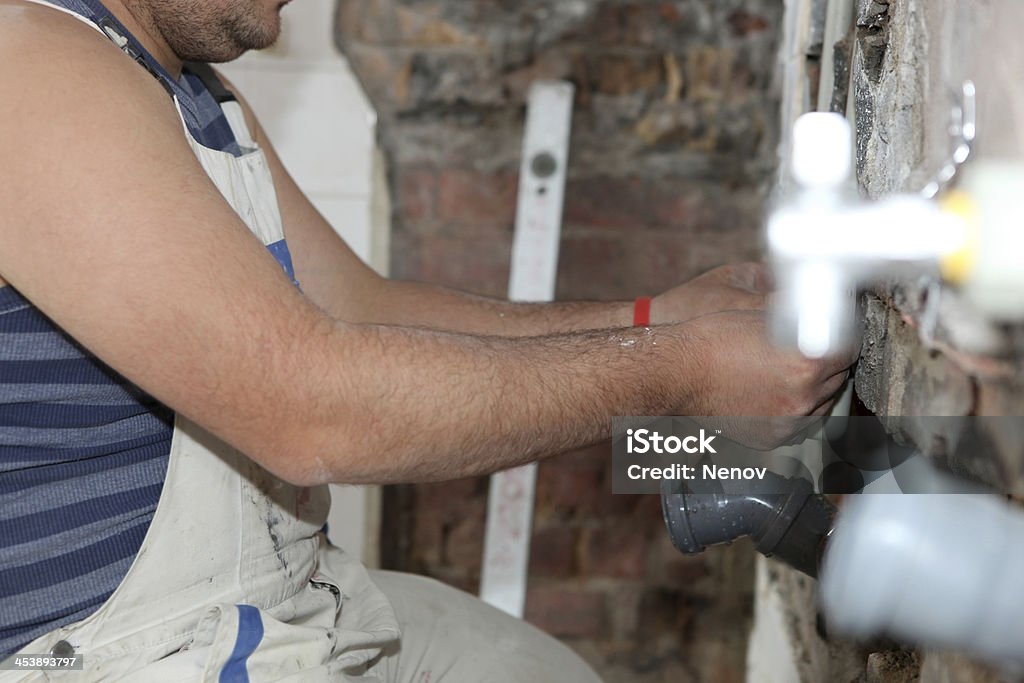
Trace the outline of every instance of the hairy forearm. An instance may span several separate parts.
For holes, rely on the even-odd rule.
[[[430,481],[483,474],[529,462],[609,437],[612,416],[624,414],[663,414],[686,408],[679,401],[699,365],[698,354],[681,352],[685,335],[658,330],[612,330],[520,340],[474,337],[392,327],[339,325],[329,336],[346,351],[347,360],[322,382],[316,415],[302,417],[304,434],[288,438],[320,456],[306,461],[307,470],[296,477],[303,482],[378,483]]]
[[[519,303],[479,296],[423,283],[396,281],[386,281],[371,307],[361,309],[357,314],[361,322],[418,327],[469,334],[509,337],[540,336],[583,330],[611,329],[630,326],[632,319],[632,304],[622,302],[583,302]]]

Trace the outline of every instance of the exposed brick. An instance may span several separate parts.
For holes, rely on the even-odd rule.
[[[665,580],[663,585],[674,586],[691,585],[709,577],[712,571],[708,566],[706,559],[699,556],[688,556],[675,551],[675,557],[668,561],[663,569]]]
[[[626,54],[624,55],[604,55],[599,58],[595,70],[596,90],[602,94],[623,96],[638,92],[643,92],[652,95],[664,84],[662,60],[660,55],[647,55],[641,56]]]
[[[604,577],[634,579],[642,579],[645,574],[650,527],[637,525],[632,519],[620,518],[606,521],[598,528],[587,529],[585,536],[583,573],[591,577]]]
[[[413,517],[415,565],[424,568],[454,567],[459,566],[466,574],[478,572],[483,523],[486,506],[486,479],[477,478],[421,485],[416,492],[417,513]]]
[[[366,0],[358,3],[342,3],[342,13],[340,18],[343,28],[348,30],[355,37],[364,42],[380,44],[392,44],[400,41],[397,12],[399,8],[393,3],[386,0]],[[362,9],[361,14],[349,17],[355,13],[353,9],[344,7],[346,5],[354,5]]]
[[[568,79],[581,82],[579,75],[585,68],[582,63],[582,58],[578,53],[572,50],[555,50],[541,54],[537,59],[504,75],[504,84],[512,100],[517,102],[525,100],[530,87],[534,81],[548,79],[555,80]]]
[[[923,661],[920,671],[919,683],[1002,683],[1008,680],[1006,676],[991,668],[971,660],[959,653],[943,652],[928,652],[923,655]],[[888,683],[889,679],[883,679]]]
[[[686,147],[703,125],[699,108],[689,101],[684,100],[673,102],[658,102],[649,107],[642,118],[638,120],[634,128],[637,135],[647,146],[665,149]]]
[[[656,538],[652,543],[655,547],[654,558],[654,570],[652,580],[658,585],[669,587],[692,586],[698,582],[708,578],[711,574],[711,569],[708,564],[708,557],[704,555],[693,556],[681,554],[673,545],[667,533]]]
[[[607,583],[615,587],[608,593],[609,632],[612,639],[620,641],[633,641],[639,628],[639,606],[645,590],[643,585],[634,581],[615,581]]]
[[[534,532],[531,544],[529,570],[530,575],[545,578],[568,578],[573,575],[576,567],[577,546],[580,532],[575,527],[567,526],[552,526]]]
[[[624,36],[624,23],[621,16],[621,11],[619,7],[608,2],[599,7],[592,22],[586,27],[586,34],[592,37],[600,45],[617,46],[622,44]]]
[[[760,258],[763,244],[752,227],[748,236],[740,232],[711,234],[695,240],[684,232],[638,230],[632,237],[607,232],[573,233],[563,239],[560,260],[562,264],[558,279],[558,298],[577,298],[603,300],[631,299],[640,295],[654,295],[671,288],[722,264]],[[600,271],[595,271],[593,264],[600,263]]]
[[[436,216],[436,209],[438,185],[437,173],[434,169],[426,168],[410,168],[401,170],[398,174],[396,197],[397,208],[403,224],[414,226],[430,221]]]
[[[651,190],[649,182],[638,177],[620,178],[601,176],[586,178],[570,179],[566,189],[566,201],[564,219],[567,225],[578,225],[593,228],[611,228],[627,231],[631,228],[648,226],[651,222],[649,211]]]
[[[441,515],[428,513],[425,508],[418,508],[417,513],[413,515],[412,548],[413,566],[426,569],[440,566],[443,557],[444,543],[444,522]]]
[[[498,226],[501,231],[510,231],[514,224],[518,187],[518,174],[510,172],[487,173],[461,169],[443,169],[439,175],[437,216],[440,220],[455,226]]]
[[[454,47],[479,48],[484,46],[483,39],[459,28],[453,23],[409,7],[398,7],[396,16],[397,30],[396,40],[404,45],[410,45],[429,48],[439,47],[450,48]]]
[[[657,528],[659,537],[664,523],[663,514],[660,495],[654,494],[646,494],[637,496],[615,496],[615,498],[633,498],[634,500],[632,517],[638,524],[642,524],[646,528]]]
[[[378,106],[397,111],[405,108],[410,102],[410,93],[411,59],[407,53],[395,51],[382,47],[363,44],[346,45],[346,54],[350,63],[360,76],[360,81],[372,101]]]
[[[458,589],[471,594],[479,594],[479,577],[476,575],[469,575],[464,568],[447,565],[440,565],[442,566],[431,567],[423,571],[424,574],[443,582]]]
[[[568,638],[598,638],[606,632],[608,624],[607,596],[601,591],[580,589],[572,585],[554,584],[532,585],[528,590],[525,613],[526,620],[553,635]]]
[[[685,53],[684,70],[688,98],[720,100],[724,93],[730,89],[737,57],[731,49],[708,45],[697,45],[689,48]]]
[[[668,589],[650,589],[645,592],[638,608],[639,636],[644,637],[653,637],[660,633],[673,632],[680,633],[685,632],[687,625],[694,617],[697,607],[686,595],[683,591]]]
[[[625,263],[623,271],[634,274],[630,280],[635,292],[654,295],[675,287],[713,267],[733,259],[725,253],[720,254],[715,258],[708,260],[698,258],[695,243],[681,234],[644,236],[644,239],[631,243],[624,256]],[[647,266],[648,270],[642,271],[642,264]]]
[[[563,300],[622,300],[645,293],[636,288],[631,276],[624,265],[623,254],[626,248],[626,238],[621,235],[597,234],[563,237],[560,249],[560,266],[557,279],[557,298]],[[595,269],[595,264],[601,264],[599,269]]]
[[[654,526],[650,524],[650,517],[645,516],[640,512],[643,507],[642,502],[648,495],[640,495],[614,494],[608,492],[601,502],[598,514],[601,517],[629,517],[637,515],[634,521],[638,528],[642,526],[650,528]]]
[[[602,3],[589,27],[593,40],[599,44],[613,48],[630,47],[649,47],[671,45],[685,34],[691,34],[692,25],[687,25],[685,14],[686,8],[678,3],[658,2],[628,2],[626,3]]]
[[[604,176],[571,179],[567,187],[565,221],[571,229],[602,229],[631,234],[640,229],[660,229],[677,234],[684,233],[692,238],[719,233],[729,234],[752,227],[760,227],[760,195],[746,190],[739,192],[723,191],[722,185],[700,184],[684,179],[660,178],[655,180],[636,177],[621,178]]]
[[[921,662],[917,653],[911,651],[896,650],[890,651],[873,653],[868,657],[866,671],[866,683],[918,683],[921,679]]]
[[[478,576],[481,568],[483,552],[485,513],[485,509],[482,505],[475,513],[465,515],[451,525],[446,534],[444,560],[448,565],[463,572],[468,576]]]
[[[745,639],[740,625],[749,620],[735,618],[724,624],[719,632],[700,632],[701,626],[694,627],[702,637],[695,638],[693,642],[694,649],[704,654],[697,662],[697,681],[714,681],[718,683],[743,683],[749,679],[745,659],[746,654]],[[729,615],[736,618],[740,615]]]
[[[413,51],[409,68],[409,82],[410,102],[420,106],[440,106],[467,103],[486,106],[500,103],[504,97],[500,82],[496,81],[487,63],[474,54],[461,51]]]
[[[683,186],[671,183],[661,183],[650,197],[649,218],[650,225],[657,228],[664,228],[676,233],[683,232],[702,241],[706,235],[721,231],[722,226],[729,226],[728,233],[734,233],[743,229],[744,225],[737,222],[732,215],[736,208],[737,196],[723,195],[718,187],[706,186]]]
[[[597,509],[605,491],[602,463],[584,459],[570,460],[563,455],[542,463],[538,470],[536,497],[538,510],[559,510],[568,515],[580,515],[593,514]]]
[[[337,36],[340,41],[353,41],[359,39],[361,35],[365,9],[365,3],[340,3],[337,12]]]
[[[468,478],[453,481],[423,484],[417,488],[417,502],[420,507],[440,516],[446,521],[453,521],[459,519],[468,513],[470,508],[479,507],[479,498],[487,492],[487,478]]]
[[[670,2],[662,2],[658,7],[658,13],[661,19],[670,23],[671,24],[678,24],[682,19],[682,15],[678,7],[674,4]]]
[[[414,224],[410,226],[413,230],[403,229],[399,221],[395,221],[396,225],[391,237],[391,262],[390,277],[399,280],[412,280],[419,281],[424,280],[420,271],[420,249],[421,237],[412,231],[418,227]]]
[[[731,13],[728,18],[728,22],[735,36],[744,36],[754,33],[761,32],[768,29],[770,25],[768,21],[765,17],[753,14],[747,11],[740,9]]]
[[[943,355],[933,353],[919,342],[918,331],[904,321],[898,311],[893,310],[887,303],[874,297],[868,297],[865,308],[866,314],[865,342],[862,362],[858,364],[856,382],[858,393],[869,409],[880,415],[932,416],[937,415],[960,416],[970,414],[973,408],[973,392],[972,383],[966,373]],[[919,391],[916,387],[941,387],[942,391]]]
[[[507,296],[509,261],[511,254],[511,235],[500,241],[485,238],[463,239],[443,236],[417,237],[396,233],[393,238],[392,275],[397,278],[435,283],[476,293],[502,298]]]

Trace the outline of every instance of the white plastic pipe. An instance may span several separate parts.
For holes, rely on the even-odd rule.
[[[791,170],[797,188],[770,214],[767,227],[768,245],[779,287],[773,308],[773,332],[777,341],[788,347],[796,347],[808,357],[819,358],[838,351],[853,338],[856,291],[864,284],[887,278],[939,274],[939,263],[964,248],[969,230],[963,218],[944,212],[937,203],[915,196],[894,196],[875,202],[863,202],[847,185],[852,172],[852,132],[849,123],[839,114],[811,113],[802,116],[794,125]]]
[[[884,633],[918,645],[964,651],[1011,670],[1024,672],[1024,513],[999,497],[977,494],[877,495],[853,496],[841,512],[824,559],[820,598],[830,628],[855,636],[868,637]]]

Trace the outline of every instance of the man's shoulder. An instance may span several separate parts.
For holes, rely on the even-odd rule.
[[[150,89],[145,79],[152,80],[120,52],[106,37],[84,22],[56,9],[20,0],[0,0],[0,89],[7,93],[18,92],[20,102],[32,96],[66,98],[80,97],[84,91],[97,89],[124,92],[125,88],[139,90],[142,96]]]
[[[72,51],[84,51],[86,55],[91,55],[93,43],[102,44],[106,39],[95,28],[67,13],[54,8],[23,0],[0,0],[0,42],[0,49],[10,55],[19,52],[29,55],[48,53],[55,55],[68,55]]]

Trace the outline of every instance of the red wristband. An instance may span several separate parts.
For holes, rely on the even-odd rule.
[[[646,327],[650,326],[650,316],[652,299],[649,297],[640,297],[636,299],[634,307],[634,316],[633,327]]]

